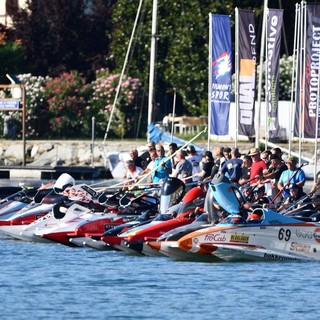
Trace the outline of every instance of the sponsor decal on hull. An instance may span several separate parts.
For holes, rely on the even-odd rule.
[[[299,260],[296,258],[286,257],[275,254],[264,253],[264,258],[271,260],[279,260],[283,261],[284,260]]]
[[[207,242],[226,242],[226,236],[219,233],[217,234],[206,234],[204,240],[205,242],[209,241]]]
[[[290,247],[290,251],[300,252],[309,253],[311,249],[311,245],[309,245],[301,243],[296,242],[292,242]]]
[[[316,228],[313,234],[314,239],[319,243],[320,243],[320,228]]]
[[[249,241],[249,236],[247,235],[241,235],[235,234],[231,234],[230,241],[230,242],[243,243],[248,243]]]
[[[305,230],[297,229],[296,232],[296,236],[299,237],[305,238],[312,239],[313,235],[313,233],[314,232]]]

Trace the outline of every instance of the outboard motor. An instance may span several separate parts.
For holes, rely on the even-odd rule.
[[[167,210],[170,207],[180,202],[182,199],[184,195],[185,189],[186,188],[184,183],[179,179],[174,177],[167,177],[164,181],[161,189],[160,206],[160,213],[164,214]]]

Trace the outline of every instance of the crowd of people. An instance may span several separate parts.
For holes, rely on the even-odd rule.
[[[185,149],[179,148],[176,143],[170,143],[167,153],[162,144],[149,141],[148,150],[139,156],[136,148],[129,151],[131,159],[127,163],[127,171],[126,178],[129,183],[135,183],[143,178],[148,183],[159,183],[169,176],[176,177],[187,183],[196,182],[200,185],[210,181],[217,175],[225,175],[231,183],[239,187],[250,206],[261,205],[259,206],[272,205],[280,211],[287,208],[300,198],[307,198],[303,190],[306,180],[306,176],[301,166],[299,168],[297,158],[290,156],[284,159],[281,149],[276,147],[269,150],[261,151],[257,148],[251,148],[248,153],[242,154],[239,149],[220,146],[214,147],[213,152],[206,150],[201,155],[197,153],[194,146],[190,145]],[[312,195],[316,193],[320,184],[320,173],[311,191]]]

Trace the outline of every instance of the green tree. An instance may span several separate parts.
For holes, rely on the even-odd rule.
[[[160,120],[162,116],[172,111],[172,92],[175,87],[178,95],[177,114],[182,113],[198,115],[207,113],[208,53],[208,13],[229,14],[234,16],[234,8],[238,6],[249,9],[254,7],[257,1],[234,1],[230,0],[220,1],[198,0],[179,1],[163,0],[158,2],[158,22],[157,45],[156,82],[155,91],[159,105],[156,111],[157,117],[153,120]],[[147,86],[149,73],[150,41],[152,14],[152,1],[145,1],[140,20],[135,42],[135,49],[131,56],[127,73],[140,79]],[[116,67],[120,69],[123,62],[131,32],[134,20],[138,6],[136,2],[128,4],[125,0],[119,0],[113,9],[113,23],[117,27],[113,30],[111,48],[111,53],[114,58]]]
[[[29,62],[33,64],[35,69],[35,74],[54,76],[58,75],[62,72],[77,70],[82,73],[94,74],[94,70],[100,67],[105,66],[108,53],[109,34],[111,29],[111,6],[113,1],[94,0],[89,2],[84,0],[53,0],[47,1],[31,0],[27,0],[25,9],[21,9],[13,14],[13,24],[16,35],[21,41],[25,53]]]
[[[31,70],[26,62],[25,57],[24,51],[21,45],[19,40],[14,38],[13,32],[6,27],[0,24],[0,82],[1,84],[9,82],[7,78],[6,79],[6,74],[17,74],[25,72],[30,72]]]

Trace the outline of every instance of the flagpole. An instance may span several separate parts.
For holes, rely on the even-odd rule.
[[[176,99],[176,88],[173,88],[174,93],[173,100],[173,106],[172,115],[171,132],[171,144],[173,141],[173,137],[175,133],[174,130],[175,130],[174,123],[175,115]]]
[[[261,101],[262,83],[263,65],[265,46],[265,40],[266,20],[266,11],[268,7],[268,0],[264,0],[263,21],[261,37],[260,59],[260,69],[258,85],[258,105],[257,120],[255,126],[257,127],[255,128],[256,134],[255,145],[258,149],[259,147],[260,133],[260,124],[261,114],[260,116],[261,108]]]
[[[209,46],[208,65],[208,135],[207,146],[207,150],[210,150],[210,144],[211,124],[211,97],[212,77],[212,15],[210,12],[209,17]]]
[[[305,96],[306,94],[305,89],[306,83],[305,79],[306,73],[306,4],[303,0],[301,3],[301,15],[302,19],[301,28],[302,39],[301,46],[301,57],[302,75],[303,83],[300,90],[301,90],[302,104],[300,101],[299,118],[299,162],[301,162],[302,138],[303,140],[304,136],[304,126],[302,126],[303,118],[302,120],[302,115],[305,110]]]
[[[292,147],[292,141],[294,133],[294,114],[293,110],[297,110],[296,109],[297,92],[298,86],[297,87],[298,64],[296,64],[296,56],[298,59],[299,55],[298,49],[300,43],[298,33],[299,28],[300,24],[300,6],[297,2],[296,6],[295,15],[294,41],[293,52],[292,72],[291,89],[290,117],[289,132],[288,148],[289,150],[289,155],[290,155]]]
[[[268,30],[269,26],[267,29],[266,27],[265,38],[266,53],[265,58],[265,107],[265,149],[267,149],[269,137],[269,125],[268,120],[269,96],[271,88],[268,87],[268,67],[269,63],[268,46]],[[269,9],[265,7],[266,13],[266,20],[265,22],[267,26],[269,15]]]
[[[237,6],[235,9],[235,73],[236,77],[235,82],[235,97],[236,117],[236,123],[235,142],[235,147],[237,147],[238,138],[239,122],[239,14]]]
[[[154,81],[156,53],[156,47],[157,25],[157,0],[153,0],[152,21],[151,41],[150,60],[149,84],[148,108],[148,127],[152,122],[153,107],[154,97]],[[149,132],[148,130],[148,142],[150,138]]]

